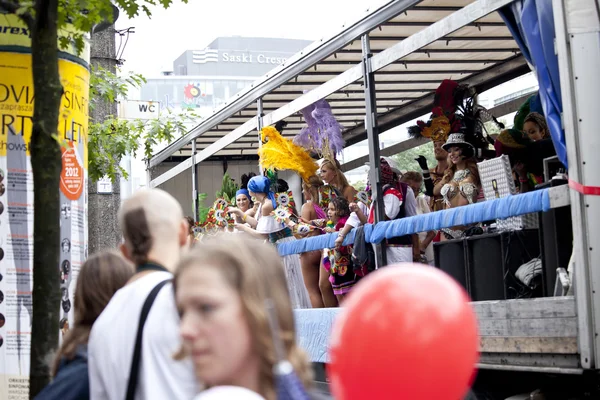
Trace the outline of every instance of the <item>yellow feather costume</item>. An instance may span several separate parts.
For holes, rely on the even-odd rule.
[[[316,162],[310,156],[305,149],[295,144],[290,140],[282,137],[280,133],[272,126],[262,128],[261,133],[263,144],[258,153],[263,168],[277,170],[292,170],[296,172],[307,182],[310,177],[316,174],[318,168]]]

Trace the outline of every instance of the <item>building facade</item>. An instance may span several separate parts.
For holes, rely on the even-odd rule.
[[[162,77],[147,79],[147,83],[143,85],[140,91],[140,100],[160,102],[162,110],[192,109],[201,116],[206,116],[224,104],[228,99],[271,70],[284,62],[310,44],[310,41],[289,39],[234,37],[219,37],[202,50],[187,50],[173,62],[172,70],[164,72]]]
[[[311,41],[290,39],[235,37],[218,37],[202,50],[187,50],[173,62],[173,67],[158,77],[148,78],[139,90],[131,90],[129,96],[130,102],[143,101],[159,101],[161,111],[169,110],[173,112],[179,112],[185,109],[191,109],[195,114],[205,118],[222,105],[231,97],[309,45]],[[145,185],[147,177],[142,156],[136,158],[129,156],[124,158],[121,165],[129,174],[129,179],[121,179],[122,200],[126,198],[132,193]],[[209,194],[209,201],[214,196],[215,187],[220,187],[222,174],[216,172],[214,182],[200,182],[200,190]],[[257,172],[256,161],[251,161],[237,167],[241,171],[239,175],[253,171]],[[155,146],[155,151],[168,144],[160,143]],[[186,198],[184,202],[189,202],[192,197]],[[239,180],[239,176],[233,173],[234,177]]]

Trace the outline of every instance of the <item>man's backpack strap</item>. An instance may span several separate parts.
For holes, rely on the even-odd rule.
[[[157,284],[149,294],[144,303],[141,311],[136,338],[130,371],[127,388],[126,400],[134,400],[139,376],[141,357],[143,332],[146,321],[151,308],[159,292],[172,279],[167,279]]]

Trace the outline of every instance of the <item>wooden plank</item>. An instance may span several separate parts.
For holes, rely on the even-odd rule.
[[[522,337],[577,337],[577,320],[575,316],[571,318],[537,319],[482,319],[478,321],[480,334],[482,336]]]
[[[498,320],[519,319],[545,319],[568,318],[577,317],[574,296],[566,296],[564,297],[515,300],[490,301],[476,302],[471,303],[480,321],[488,319]]]
[[[539,353],[535,354],[527,353],[482,353],[479,360],[478,367],[483,369],[492,368],[496,366],[504,366],[504,369],[521,370],[525,370],[536,371],[542,371],[547,368],[551,368],[558,369],[553,372],[559,372],[559,369],[573,369],[570,371],[563,371],[561,372],[575,373],[575,369],[581,369],[579,358],[579,354],[557,354]]]
[[[571,354],[578,354],[577,337],[480,337],[480,351],[483,353],[528,353]]]

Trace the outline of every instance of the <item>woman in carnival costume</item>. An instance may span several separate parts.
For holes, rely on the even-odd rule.
[[[436,90],[434,98],[434,104],[430,118],[427,123],[421,120],[417,121],[417,124],[408,128],[409,137],[418,139],[423,138],[431,140],[434,146],[434,151],[435,157],[438,163],[434,167],[430,169],[424,156],[421,156],[416,160],[421,168],[425,187],[425,193],[430,199],[429,207],[433,211],[441,210],[445,208],[442,196],[434,194],[434,188],[442,179],[448,166],[447,158],[449,154],[442,148],[451,132],[457,132],[460,128],[460,122],[456,116],[457,109],[456,104],[463,100],[464,92],[468,89],[463,85],[459,85],[456,81],[448,80],[444,80]]]
[[[309,293],[313,308],[320,308],[324,307],[324,302],[319,283],[321,256],[321,250],[306,252],[301,254],[300,258],[305,285]],[[301,220],[308,223],[315,220],[325,220],[327,215],[320,205],[320,189],[324,186],[322,181],[318,176],[314,175],[302,184],[304,197],[306,201],[302,206],[301,211]],[[321,231],[317,229],[312,229],[305,237],[310,237],[320,235]]]
[[[336,158],[337,154],[341,153],[344,147],[344,141],[342,135],[343,126],[337,120],[333,114],[330,106],[324,98],[301,110],[305,121],[306,125],[294,139],[294,143],[298,144],[310,152],[315,154],[321,159],[319,172],[319,176],[325,183],[320,190],[320,207],[325,210],[333,198],[342,197],[349,202],[356,201],[357,190],[350,185],[342,171],[340,163]],[[337,300],[333,294],[329,280],[329,273],[321,267],[319,283],[324,302],[326,307],[333,307],[337,306]],[[352,213],[350,220],[357,221],[356,213]],[[323,249],[323,257],[326,257],[328,249]]]
[[[251,196],[254,197],[259,204],[255,218],[246,216],[244,220],[245,224],[235,224],[236,228],[253,235],[266,238],[275,245],[296,240],[290,227],[275,213],[277,206],[275,195],[270,188],[270,180],[264,176],[256,176],[251,178],[248,184],[248,189]],[[293,308],[311,308],[310,298],[307,290],[305,286],[299,256],[295,254],[282,257],[289,291]],[[240,210],[236,209],[232,211],[238,216],[240,216]]]
[[[501,129],[505,128],[486,109],[478,105],[476,93],[470,89],[463,92],[463,100],[455,96],[456,106],[456,117],[460,123],[459,131],[451,133],[443,147],[448,153],[449,165],[442,179],[434,188],[434,195],[442,195],[444,202],[445,208],[453,208],[474,203],[483,197],[477,164],[477,160],[493,158],[496,153],[489,148],[494,142],[485,132],[484,119],[494,121]],[[451,229],[442,229],[444,239],[455,239],[465,236],[465,227],[455,227]]]
[[[236,193],[235,199],[237,208],[245,215],[250,211],[253,210],[253,205],[249,191],[245,188],[240,188]],[[236,223],[240,224],[244,223],[243,218],[236,215],[235,220]]]
[[[519,183],[518,185],[520,194],[533,190],[536,185],[544,182],[543,171],[543,159],[557,155],[556,154],[551,138],[545,138],[535,141],[528,137],[522,132],[515,129],[507,129],[502,131],[496,139],[494,146],[496,151],[496,156],[508,155],[515,174],[518,178]]]

